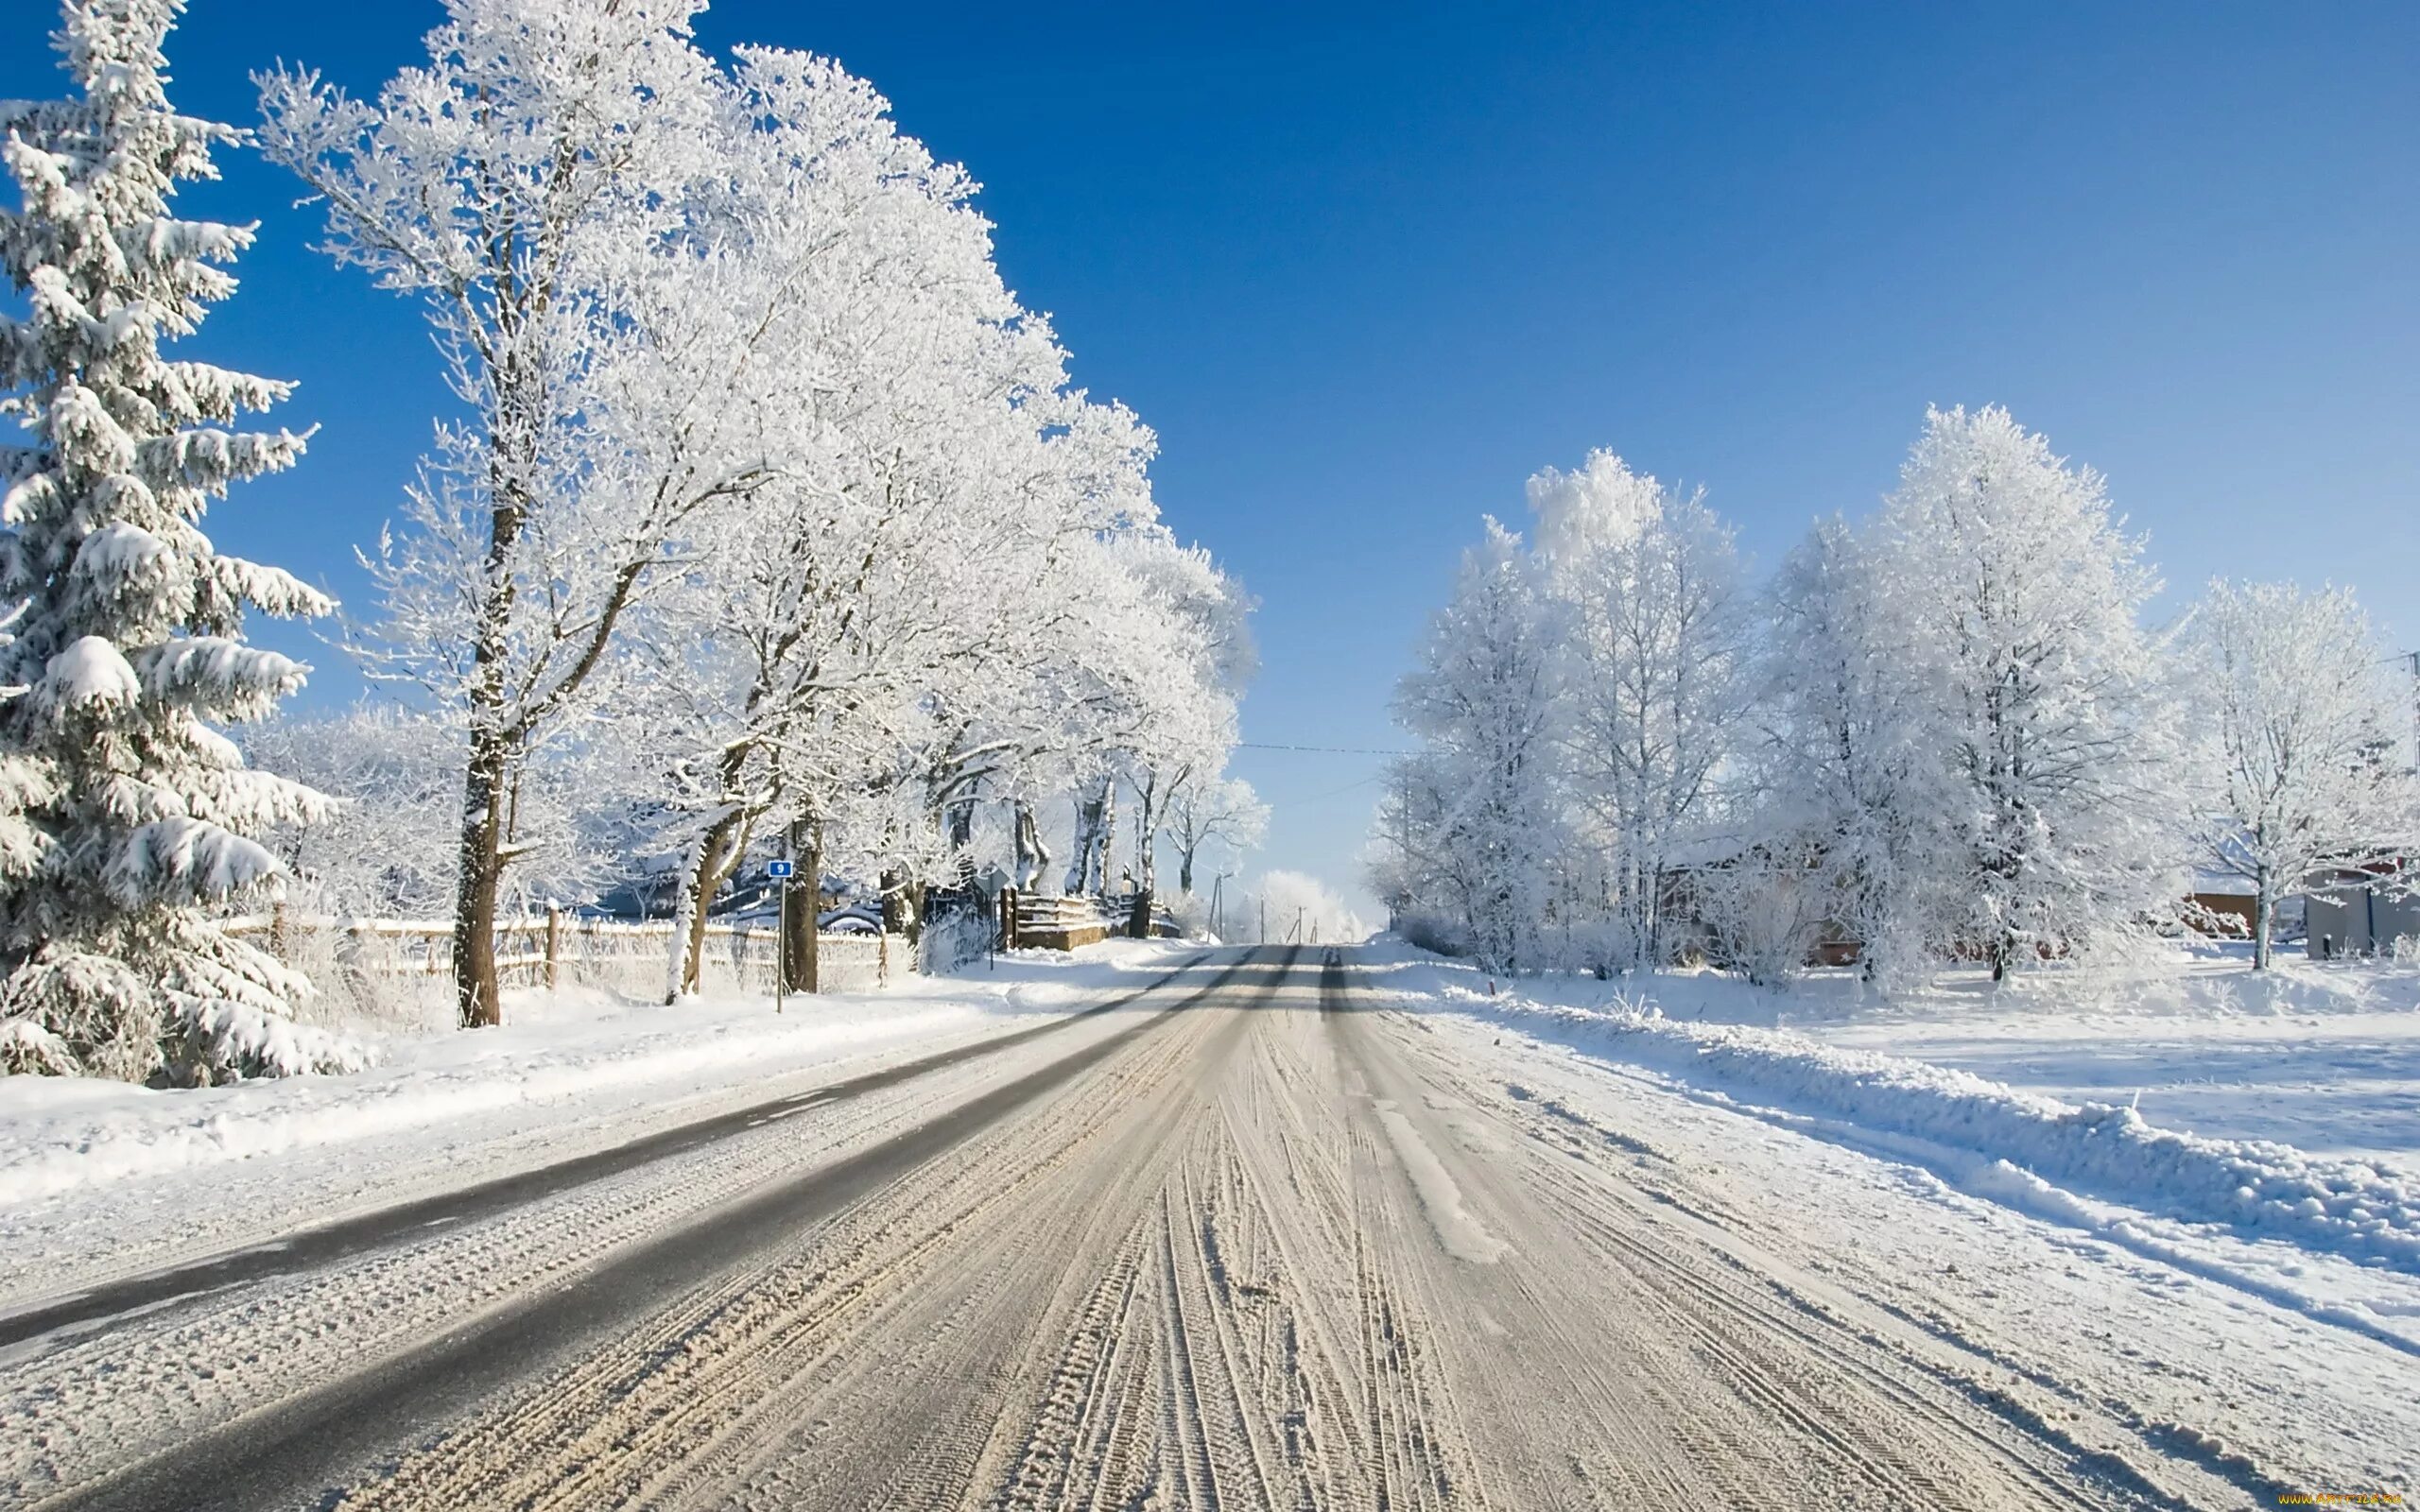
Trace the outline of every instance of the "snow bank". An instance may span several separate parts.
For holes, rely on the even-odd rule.
[[[776,1017],[769,998],[736,996],[662,1007],[587,988],[512,994],[505,1028],[395,1040],[382,1064],[360,1074],[246,1082],[208,1089],[160,1091],[98,1079],[0,1075],[0,1211],[67,1194],[91,1194],[149,1177],[310,1153],[319,1164],[337,1164],[380,1137],[581,1118],[615,1123],[633,1103],[670,1103],[866,1054],[1005,1030],[1087,1005],[1105,988],[1136,988],[1182,954],[1163,945],[1120,941],[1076,959],[1004,960],[999,971],[969,977],[923,977],[887,993],[790,999],[789,1011]]]
[[[2086,1194],[2185,1220],[2226,1226],[2420,1274],[2420,1177],[2368,1161],[2320,1158],[2274,1142],[2207,1139],[2152,1126],[2130,1107],[2071,1103],[2018,1091],[1970,1074],[1889,1055],[1830,1047],[1787,1030],[1675,1022],[1646,999],[1619,999],[1599,1009],[1551,1005],[1518,997],[1485,995],[1443,977],[1467,971],[1441,969],[1435,993],[1448,1007],[1483,1015],[1537,1036],[1651,1067],[1686,1080],[1754,1091],[1786,1106],[1983,1155]]]

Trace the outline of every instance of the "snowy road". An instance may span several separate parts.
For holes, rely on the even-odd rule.
[[[1583,1112],[1569,1074],[1468,1028],[1387,1010],[1332,953],[1221,953],[1107,1010],[749,1111],[637,1151],[347,1226],[348,1235],[53,1304],[0,1352],[0,1503],[46,1507],[739,1508],[983,1507],[2185,1506],[2249,1504],[2259,1488],[2218,1453],[2165,1455],[2112,1393],[2078,1390],[1964,1339],[1909,1301],[1910,1280],[1861,1277],[1856,1239],[1801,1230],[1785,1205],[1748,1202],[1724,1170],[1666,1143],[1656,1108]],[[1729,1159],[1753,1168],[1769,1143],[1733,1132]]]

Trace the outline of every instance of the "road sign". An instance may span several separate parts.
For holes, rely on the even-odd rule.
[[[774,860],[768,863],[768,876],[776,879],[786,879],[791,877],[795,870],[794,863],[786,860]]]

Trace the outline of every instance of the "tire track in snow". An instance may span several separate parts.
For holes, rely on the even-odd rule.
[[[1405,1019],[1360,1009],[1341,964],[1295,966],[1291,954],[1236,968],[1193,1003],[888,1139],[903,1154],[837,1199],[758,1212],[770,1193],[675,1220],[685,1237],[631,1244],[563,1279],[615,1277],[622,1305],[551,1347],[541,1332],[512,1368],[400,1435],[409,1451],[345,1490],[351,1508],[805,1512],[886,1506],[1008,1512],[1365,1507],[1405,1512],[1678,1505],[1992,1509],[2161,1505],[2066,1442],[1997,1412],[1914,1353],[1899,1323],[1771,1260],[1664,1160],[1592,1138],[1473,1070]],[[668,1246],[687,1261],[653,1273],[631,1260]],[[506,1330],[549,1305],[509,1301]],[[240,1486],[221,1504],[271,1504]]]
[[[1217,990],[1248,964],[1239,959],[1171,1006],[834,1162],[748,1194],[714,1211],[711,1224],[685,1224],[629,1246],[585,1272],[577,1285],[524,1290],[494,1311],[337,1381],[257,1407],[238,1421],[164,1445],[149,1456],[34,1504],[58,1507],[201,1509],[285,1504],[310,1497],[342,1470],[438,1433],[472,1415],[497,1388],[626,1330],[631,1314],[680,1293],[699,1276],[728,1269],[735,1258],[779,1245],[802,1228],[869,1194],[1077,1076]]]

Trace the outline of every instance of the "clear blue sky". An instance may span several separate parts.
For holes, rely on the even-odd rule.
[[[725,0],[701,21],[708,46],[755,40],[829,52],[888,92],[905,127],[981,178],[1011,284],[1057,319],[1085,386],[1131,402],[1163,437],[1157,492],[1173,525],[1212,547],[1258,593],[1265,669],[1245,708],[1251,742],[1388,747],[1388,693],[1482,512],[1519,517],[1523,478],[1607,444],[1653,472],[1705,484],[1760,563],[1774,562],[1817,512],[1871,508],[1929,403],[1997,403],[2098,468],[2180,590],[2219,572],[2351,582],[2403,644],[2420,644],[2420,8],[2406,4],[1468,7],[815,7]],[[204,329],[202,353],[303,381],[286,421],[325,426],[298,473],[244,490],[216,519],[221,543],[301,570],[368,610],[349,551],[389,515],[442,394],[414,312],[306,249],[317,224],[280,174],[238,160],[199,207],[266,223],[241,295]],[[247,71],[284,56],[365,91],[413,56],[436,4],[199,0],[170,48],[184,109],[249,122]],[[1277,809],[1267,862],[1351,881],[1378,759],[1244,751],[1238,763]],[[0,50],[0,94],[56,94],[40,0],[14,0]],[[348,697],[356,686],[327,651],[318,697]]]

